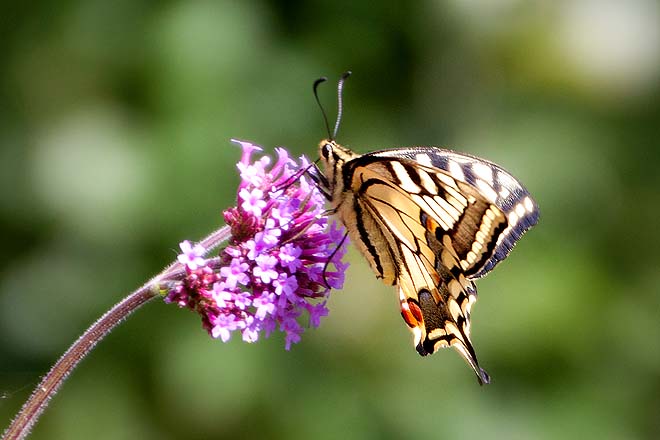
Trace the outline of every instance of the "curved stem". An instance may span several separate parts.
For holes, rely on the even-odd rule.
[[[213,250],[228,240],[231,236],[231,229],[229,226],[225,226],[212,233],[199,242],[207,251]]]
[[[15,440],[25,438],[36,421],[48,404],[50,399],[57,391],[67,377],[77,365],[94,347],[104,337],[116,326],[135,310],[159,294],[151,288],[149,283],[134,292],[117,304],[99,319],[80,336],[62,356],[46,375],[27,401],[4,434],[3,440]]]
[[[84,332],[61,357],[44,377],[2,436],[2,440],[22,440],[28,435],[31,429],[52,398],[72,371],[89,352],[114,328],[141,306],[159,295],[161,287],[161,281],[170,281],[181,279],[185,274],[185,267],[176,260],[158,275],[115,305]],[[231,232],[229,226],[224,226],[211,234],[200,242],[207,250],[212,250],[231,237]]]

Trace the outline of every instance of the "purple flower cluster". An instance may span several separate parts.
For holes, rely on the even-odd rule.
[[[226,342],[234,331],[239,331],[244,341],[255,342],[262,332],[266,337],[277,329],[285,333],[285,344],[287,351],[293,343],[299,343],[303,329],[298,318],[307,310],[310,325],[317,328],[321,317],[329,314],[326,304],[331,288],[341,289],[344,279],[344,272],[348,265],[340,261],[346,251],[343,228],[338,228],[335,223],[328,226],[328,219],[323,215],[325,199],[313,183],[309,182],[302,172],[309,164],[303,156],[300,166],[290,158],[284,149],[276,149],[279,158],[273,166],[267,156],[252,161],[252,154],[261,148],[247,142],[235,141],[243,148],[242,158],[237,165],[241,176],[236,207],[224,211],[224,218],[232,233],[229,244],[221,251],[219,258],[205,260],[206,248],[186,242],[181,243],[182,254],[177,258],[186,268],[186,278],[168,291],[165,300],[193,310],[201,315],[204,327],[212,336]]]

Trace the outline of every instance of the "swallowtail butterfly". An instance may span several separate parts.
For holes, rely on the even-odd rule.
[[[339,111],[334,133],[319,143],[321,169],[314,167],[310,173],[331,204],[331,210],[343,223],[350,237],[378,277],[385,283],[396,287],[400,302],[401,315],[413,334],[415,348],[422,357],[431,354],[444,347],[454,346],[474,370],[480,384],[489,383],[489,376],[479,365],[470,338],[470,310],[477,297],[474,280],[484,276],[509,254],[518,239],[539,220],[538,205],[518,180],[496,164],[473,156],[435,147],[418,147],[387,149],[360,155],[334,141],[341,116],[341,93],[348,71],[338,83]],[[316,88],[323,78],[315,83],[314,91],[318,102]]]

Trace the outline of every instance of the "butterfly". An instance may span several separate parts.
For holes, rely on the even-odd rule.
[[[509,254],[518,239],[539,220],[538,205],[519,181],[498,165],[480,158],[446,149],[428,146],[380,150],[365,154],[358,154],[334,141],[341,116],[343,82],[351,72],[346,72],[338,85],[339,110],[334,132],[319,144],[320,168],[314,168],[311,175],[331,205],[330,211],[346,226],[346,231],[379,279],[397,289],[402,318],[412,332],[416,351],[424,357],[444,347],[454,347],[473,369],[480,384],[489,383],[489,375],[480,367],[470,337],[470,311],[478,295],[474,281],[484,276]],[[315,82],[314,91],[318,102],[316,88],[323,78]]]

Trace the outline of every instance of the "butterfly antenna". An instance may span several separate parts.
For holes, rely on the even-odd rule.
[[[326,262],[324,266],[322,274],[323,274],[323,280],[326,288],[330,289],[331,287],[327,280],[326,271],[327,273],[328,266],[332,263],[334,264],[333,260],[338,251],[340,250],[346,239],[348,235],[348,232],[345,232],[343,237],[337,246],[333,251],[331,255],[327,261]]]
[[[327,77],[321,77],[314,82],[313,87],[313,92],[317,103],[322,113],[327,132],[330,139],[335,139],[331,135],[328,119],[325,111],[320,101],[318,94],[318,86],[323,82],[327,81]]]
[[[283,182],[279,185],[275,186],[274,189],[280,191],[285,191],[295,183],[296,183],[301,176],[305,174],[310,175],[309,170],[316,166],[316,162],[313,162],[308,165],[302,169],[297,171]]]
[[[343,111],[343,88],[345,81],[352,73],[351,71],[347,71],[343,73],[338,83],[338,87],[337,91],[338,95],[338,110],[337,117],[334,129],[331,140],[337,139],[336,138],[341,120]]]

